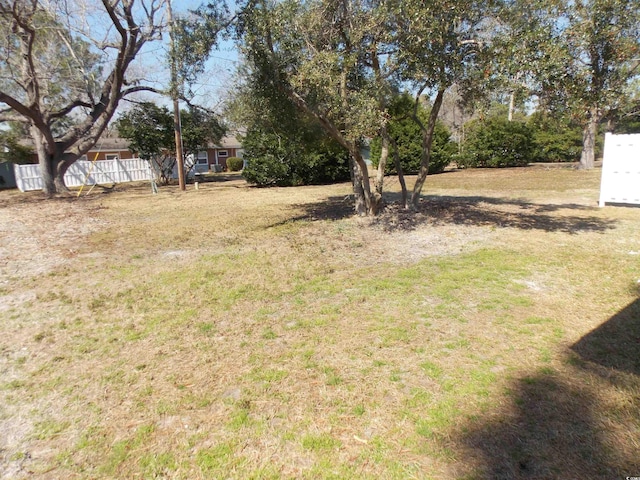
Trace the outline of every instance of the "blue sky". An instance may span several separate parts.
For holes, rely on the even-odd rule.
[[[237,49],[232,41],[222,41],[217,50],[211,52],[210,58],[206,65],[206,71],[197,80],[192,89],[195,96],[194,103],[216,110],[231,85],[238,61]],[[165,88],[169,78],[169,69],[166,58],[167,50],[168,34],[163,37],[163,43],[156,42],[147,45],[141,54],[139,60],[141,68],[145,70],[145,77],[153,79],[153,85],[157,88]],[[190,10],[195,10],[201,2],[196,0],[177,1],[173,0],[173,6],[174,16],[185,14]],[[170,99],[148,94],[142,94],[141,97],[145,100],[151,100],[159,104],[170,105]]]

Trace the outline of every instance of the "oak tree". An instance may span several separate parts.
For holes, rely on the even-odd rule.
[[[27,124],[39,160],[45,193],[51,195],[66,190],[63,177],[68,167],[93,146],[107,127],[116,110],[121,99],[136,92],[154,89],[133,73],[133,62],[147,42],[160,39],[162,25],[159,21],[165,0],[103,0],[99,1],[33,0],[0,0],[0,27],[6,34],[0,46],[0,121],[17,121]]]

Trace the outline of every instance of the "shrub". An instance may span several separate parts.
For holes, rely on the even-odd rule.
[[[334,142],[322,137],[312,131],[302,131],[290,136],[283,134],[265,133],[254,130],[249,130],[243,142],[245,150],[244,154],[247,164],[243,171],[243,177],[250,183],[260,186],[290,186],[328,183],[336,181],[343,181],[349,178],[348,157],[345,150]]]
[[[244,162],[242,158],[236,157],[229,157],[226,162],[228,170],[232,172],[234,172],[241,171],[243,168]]]
[[[540,112],[534,112],[528,119],[527,124],[532,133],[535,147],[534,159],[531,161],[542,162],[571,162],[580,160],[582,148],[582,134],[580,126],[573,123],[568,119],[561,116]]]
[[[391,127],[391,133],[396,139],[401,166],[404,174],[417,174],[421,166],[422,144],[422,134],[417,124],[412,119],[404,119]],[[457,149],[455,142],[451,140],[449,131],[443,123],[438,121],[435,128],[429,165],[429,174],[441,173],[450,164]],[[371,143],[371,156],[373,164],[377,167],[380,158],[381,148],[381,138],[374,138]],[[385,174],[397,174],[392,150],[390,151],[385,170]]]
[[[466,136],[463,146],[463,152],[457,156],[456,161],[459,167],[504,167],[525,166],[535,159],[536,150],[531,130],[526,124],[518,121],[509,121],[503,117],[493,117],[491,118],[474,120],[468,123],[466,129]]]
[[[422,133],[419,126],[411,117],[414,107],[414,100],[410,95],[402,94],[395,99],[389,112],[394,117],[389,124],[389,133],[396,142],[401,165],[404,174],[416,174],[420,170],[422,149]],[[447,127],[441,122],[437,120],[434,132],[429,169],[430,174],[442,172],[452,160],[457,148],[456,144],[451,140],[451,135]],[[381,138],[374,138],[371,143],[371,157],[373,164],[377,167],[380,158],[381,148]],[[385,170],[385,174],[397,174],[392,152],[390,152]],[[425,126],[428,122],[429,110],[420,104],[418,108],[418,115]]]

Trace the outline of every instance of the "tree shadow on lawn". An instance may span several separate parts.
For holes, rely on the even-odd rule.
[[[372,224],[380,226],[386,231],[411,231],[424,224],[439,225],[447,224],[475,226],[509,227],[527,230],[540,230],[548,232],[563,232],[572,234],[582,232],[603,232],[615,228],[617,222],[590,215],[568,215],[558,212],[565,210],[584,212],[598,211],[595,207],[573,204],[548,205],[532,203],[524,200],[474,196],[470,197],[456,196],[429,196],[424,198],[416,212],[405,210],[394,204],[389,205],[377,216],[372,220]],[[288,220],[339,220],[353,215],[352,202],[343,197],[329,197],[326,201],[312,204],[296,205],[297,208],[302,208],[305,213]]]
[[[472,424],[461,437],[466,463],[478,466],[472,478],[503,479],[558,479],[563,478],[613,479],[640,475],[640,457],[635,449],[640,419],[636,402],[628,398],[638,398],[640,367],[640,299],[637,299],[599,327],[586,335],[570,348],[580,356],[570,353],[568,370],[563,373],[544,371],[514,381],[509,390],[513,403],[507,412],[503,410],[488,419]],[[609,392],[606,398],[596,396],[600,391]]]

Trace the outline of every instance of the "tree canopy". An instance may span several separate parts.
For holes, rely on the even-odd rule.
[[[27,124],[39,159],[45,191],[49,195],[65,188],[63,176],[68,167],[91,148],[107,127],[116,110],[121,99],[136,92],[153,89],[132,73],[133,62],[147,42],[160,39],[161,25],[159,19],[165,0],[121,0],[98,2],[51,0],[0,0],[0,28],[7,34],[0,46],[0,121],[15,121]]]
[[[130,141],[130,149],[138,153],[140,157],[155,162],[165,177],[172,171],[175,163],[174,119],[172,114],[167,107],[157,105],[151,102],[144,102],[136,105],[128,111],[120,115],[115,124],[120,136]],[[206,149],[209,144],[218,144],[225,133],[225,127],[215,114],[192,106],[192,108],[181,111],[181,116],[183,147],[184,158],[197,156],[198,152]],[[165,161],[168,156],[170,161]]]
[[[585,168],[593,168],[598,124],[612,112],[630,101],[632,80],[640,74],[640,0],[579,0],[568,2],[558,2],[551,0],[506,0],[502,13],[506,25],[502,45],[508,47],[501,58],[510,60],[513,68],[526,75],[529,84],[544,108],[570,114],[583,128],[583,142],[581,165]]]

